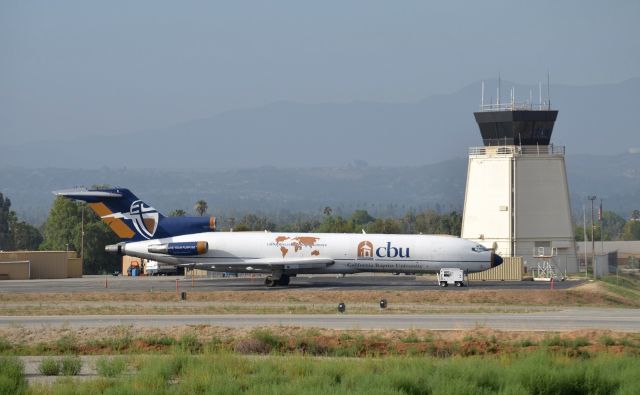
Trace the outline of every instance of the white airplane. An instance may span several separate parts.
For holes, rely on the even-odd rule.
[[[291,277],[300,274],[350,274],[362,272],[418,273],[436,273],[442,268],[459,268],[468,272],[479,272],[501,264],[502,258],[489,249],[475,242],[451,236],[437,235],[363,234],[255,232],[215,232],[215,219],[202,217],[166,217],[150,206],[138,199],[128,189],[112,189],[108,190],[73,190],[53,192],[57,195],[84,201],[100,216],[123,241],[106,247],[107,252],[153,260],[168,264],[219,272],[248,273],[268,273],[265,282],[266,286],[288,285]]]

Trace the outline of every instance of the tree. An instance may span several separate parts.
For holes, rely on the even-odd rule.
[[[611,211],[603,211],[603,219],[602,223],[604,228],[603,231],[605,240],[619,240],[623,232],[623,229],[625,225],[625,219],[621,216]],[[597,231],[600,232],[599,225]],[[598,232],[598,237],[600,234]]]
[[[633,210],[631,218],[632,220],[636,221],[640,220],[640,210],[636,209],[637,210]]]
[[[171,217],[182,217],[186,216],[186,211],[181,209],[176,209],[169,213],[170,218]]]
[[[399,221],[392,218],[388,218],[384,220],[380,219],[376,220],[367,227],[367,233],[390,234],[396,234],[401,232],[401,227]]]
[[[628,220],[623,229],[622,240],[640,240],[640,221],[634,220]]]
[[[39,230],[33,226],[23,221],[19,221],[15,212],[10,209],[11,205],[11,201],[0,193],[0,250],[33,250],[37,249],[42,241],[42,236]]]
[[[623,236],[623,231],[626,222],[624,218],[611,211],[603,211],[603,222],[595,222],[594,237],[595,240],[601,240],[602,234],[603,234],[605,240],[620,240]],[[576,241],[584,241],[584,228],[581,220],[579,224],[574,224],[574,234]],[[587,224],[587,241],[591,241],[591,226],[590,221]],[[604,229],[601,229],[601,225],[604,225]]]
[[[39,230],[35,227],[23,221],[17,221],[17,217],[11,227],[13,250],[37,250],[42,242],[43,238]]]
[[[40,246],[40,250],[61,250],[74,249],[79,253],[81,246],[82,211],[85,205],[62,197],[56,197],[44,226],[44,241]],[[90,210],[85,210],[85,244],[83,262],[83,272],[87,274],[98,274],[112,271],[117,267],[120,260],[118,256],[106,253],[103,248],[109,244],[115,244],[118,240],[117,236]]]
[[[55,199],[47,219],[44,225],[44,240],[40,247],[41,250],[67,250],[69,244],[81,246],[81,237],[80,233],[81,229],[82,207],[80,203],[59,196]]]
[[[114,244],[118,242],[118,238],[105,223],[99,220],[91,214],[85,216],[85,220],[89,216],[89,221],[85,224],[83,271],[88,274],[94,274],[111,273],[115,270],[121,270],[120,266],[121,258],[117,255],[105,252],[105,245]]]
[[[323,214],[327,216],[331,216],[332,212],[332,211],[331,207],[327,206],[323,209]]]
[[[201,216],[203,216],[206,212],[208,209],[208,205],[206,201],[202,200],[198,200],[195,205],[194,208],[195,211]]]
[[[11,202],[9,198],[5,197],[0,192],[0,250],[10,250],[14,247],[12,245],[12,238],[10,232],[10,217],[12,213],[10,209],[11,205]]]
[[[365,225],[371,222],[375,221],[375,218],[370,215],[366,210],[356,210],[352,213],[351,217],[351,221],[356,225]]]
[[[327,216],[324,221],[320,225],[317,230],[318,232],[327,233],[354,233],[353,222],[344,220],[340,215],[335,217],[331,216]]]
[[[267,230],[271,231],[275,229],[275,224],[269,221],[266,217],[253,214],[246,214],[242,219],[234,228],[235,231],[247,230],[256,231],[262,231]]]

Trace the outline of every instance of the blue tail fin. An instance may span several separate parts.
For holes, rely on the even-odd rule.
[[[67,190],[54,192],[55,195],[77,200],[85,201],[88,205],[114,232],[117,236],[126,241],[135,241],[168,237],[191,233],[195,233],[215,230],[215,217],[166,217],[152,207],[136,197],[129,189],[117,189],[87,190]]]

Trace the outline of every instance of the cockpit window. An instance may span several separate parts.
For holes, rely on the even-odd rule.
[[[473,251],[478,252],[483,252],[488,251],[488,249],[482,245],[479,244],[472,248]]]

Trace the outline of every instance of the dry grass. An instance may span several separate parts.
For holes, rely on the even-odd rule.
[[[507,332],[479,327],[468,331],[392,330],[337,330],[290,327],[278,327],[251,329],[236,329],[202,325],[190,325],[165,328],[136,328],[129,326],[72,329],[47,327],[37,328],[10,327],[0,328],[0,338],[18,354],[53,355],[69,353],[84,355],[100,354],[167,353],[177,347],[188,345],[192,352],[203,352],[206,347],[215,347],[209,350],[226,350],[247,353],[277,352],[282,353],[310,353],[316,355],[331,355],[344,356],[425,354],[435,356],[505,354],[534,351],[539,349],[572,353],[628,353],[640,356],[640,335],[631,333],[620,333],[604,330],[583,330],[559,333],[551,332]]]
[[[282,290],[246,291],[188,292],[188,300],[179,302],[179,295],[174,292],[81,292],[59,293],[0,293],[0,315],[12,316],[61,315],[130,315],[153,314],[163,315],[190,314],[327,314],[334,313],[338,302],[345,302],[349,307],[349,314],[426,314],[449,313],[526,313],[556,310],[562,307],[577,306],[620,307],[640,307],[640,300],[627,288],[614,292],[618,287],[606,283],[596,282],[560,290],[542,289],[532,290],[486,289],[403,291],[327,291],[290,289]],[[377,304],[382,297],[388,300],[388,308],[383,311]]]

